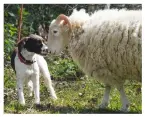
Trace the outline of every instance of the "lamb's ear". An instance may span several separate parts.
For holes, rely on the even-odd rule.
[[[68,17],[63,14],[60,14],[56,19],[56,23],[58,24],[63,23],[63,25],[69,24],[68,25],[71,30],[71,24],[68,18]]]
[[[29,37],[25,37],[23,38],[17,43],[18,51],[19,51],[23,50],[21,49],[24,48],[24,46]]]

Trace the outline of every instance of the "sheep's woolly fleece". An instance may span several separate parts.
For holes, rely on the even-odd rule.
[[[100,81],[106,84],[113,85],[122,85],[126,79],[136,80],[141,81],[141,52],[142,26],[141,15],[141,11],[136,11],[116,10],[101,10],[89,16],[84,10],[77,11],[75,10],[69,18],[72,25],[72,34],[69,45],[70,52],[73,59],[84,72],[88,75],[96,78]]]
[[[111,88],[111,86],[115,86],[120,93],[120,97],[122,104],[121,111],[128,111],[129,104],[128,100],[124,91],[123,84],[126,79],[135,80],[141,81],[141,48],[142,30],[141,11],[133,11],[119,10],[112,9],[114,10],[101,10],[96,12],[91,15],[87,14],[84,9],[79,11],[74,10],[71,16],[68,17],[62,14],[57,17],[50,25],[48,37],[48,49],[53,53],[60,53],[66,45],[67,45],[73,59],[84,72],[91,77],[93,77],[104,83],[106,86],[104,96],[102,102],[99,106],[101,108],[106,108],[108,104],[109,100],[109,96]]]

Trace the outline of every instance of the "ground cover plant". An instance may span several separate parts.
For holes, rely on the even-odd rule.
[[[25,97],[26,101],[26,105],[24,106],[19,105],[17,98],[16,83],[16,79],[15,74],[10,65],[10,56],[12,51],[16,44],[17,36],[17,28],[19,16],[20,8],[21,5],[15,4],[5,4],[4,7],[4,113],[21,113],[25,114],[27,113],[36,114],[42,113],[40,114],[56,113],[54,114],[65,113],[121,113],[119,109],[121,105],[120,101],[119,92],[115,89],[111,90],[110,103],[108,108],[102,110],[97,107],[100,103],[103,96],[104,89],[104,85],[100,83],[94,78],[90,78],[85,75],[77,66],[72,60],[72,59],[67,51],[62,52],[60,56],[49,55],[45,58],[47,61],[53,83],[58,98],[57,102],[52,100],[51,101],[49,93],[44,85],[43,77],[40,79],[41,83],[40,84],[40,93],[41,105],[39,106],[34,105],[34,97],[29,97],[27,91],[28,91],[26,87],[24,89]],[[63,13],[67,15],[71,14],[72,10],[75,8],[79,9],[84,7],[88,12],[92,12],[96,9],[103,9],[107,6],[105,4],[91,5],[82,4],[76,5],[78,4],[66,5],[32,5],[34,4],[28,5],[24,5],[23,14],[22,37],[34,33],[38,34],[38,28],[40,24],[44,26],[49,30],[48,26],[53,19],[61,13]],[[141,83],[131,81],[127,81],[124,87],[127,95],[130,102],[130,111],[127,113],[142,113],[142,98]],[[140,4],[129,5],[131,4],[111,4],[109,8],[115,8],[119,9],[123,8],[130,9],[142,9]]]

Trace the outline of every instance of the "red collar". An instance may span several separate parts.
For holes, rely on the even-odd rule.
[[[31,65],[35,62],[37,61],[33,61],[27,60],[25,59],[20,52],[16,52],[18,53],[18,57],[22,63],[26,64],[27,65]]]

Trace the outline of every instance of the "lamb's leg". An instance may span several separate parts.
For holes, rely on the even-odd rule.
[[[40,90],[39,81],[39,76],[40,75],[37,74],[33,75],[31,79],[32,79],[34,91],[35,103],[36,104],[40,104],[40,93],[39,88]]]
[[[51,78],[49,72],[45,73],[43,73],[45,81],[45,84],[48,90],[50,90],[50,92],[52,99],[57,99],[57,97],[55,93],[54,89],[52,85]]]
[[[125,93],[123,86],[119,86],[121,87],[117,87],[117,88],[120,93],[120,97],[122,104],[121,111],[123,112],[127,112],[128,111],[129,103],[129,102]]]
[[[37,60],[40,70],[41,71],[43,75],[45,80],[45,84],[48,90],[50,90],[51,97],[54,99],[57,99],[57,97],[55,93],[54,88],[53,88],[51,79],[47,64],[45,60],[42,56],[36,56],[38,57]]]
[[[28,87],[29,94],[30,98],[32,96],[33,88],[33,83],[30,79],[27,83]]]
[[[25,101],[24,97],[23,88],[24,78],[20,77],[22,78],[18,77],[21,75],[17,75],[17,86],[18,98],[19,102],[21,105],[25,105]]]
[[[105,91],[104,96],[102,102],[99,106],[99,108],[103,109],[107,107],[109,102],[109,98],[111,87],[112,86],[106,85],[105,87]]]

